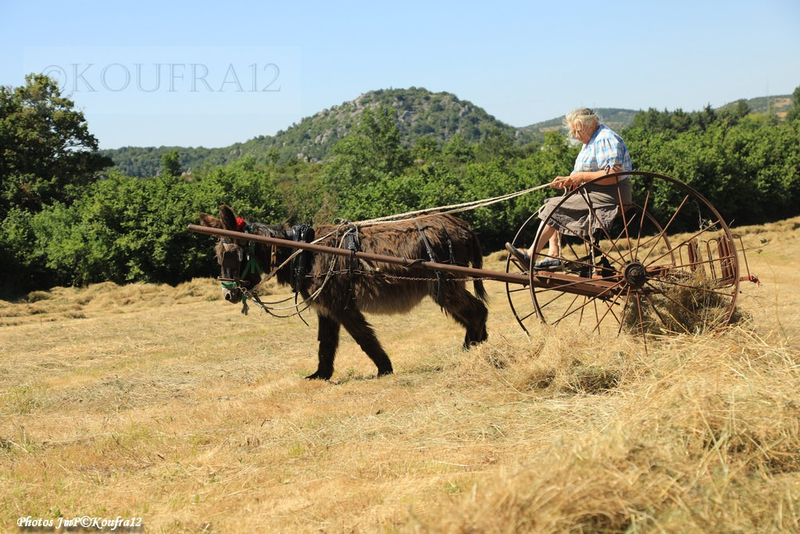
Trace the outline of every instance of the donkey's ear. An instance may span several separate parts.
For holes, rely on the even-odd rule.
[[[202,226],[217,228],[222,228],[222,222],[217,218],[205,213],[200,213],[199,218]]]
[[[228,205],[222,205],[219,207],[220,211],[220,217],[222,224],[223,228],[230,230],[237,230],[238,228],[237,220],[236,216],[233,211]]]

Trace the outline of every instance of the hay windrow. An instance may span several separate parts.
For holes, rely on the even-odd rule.
[[[648,293],[638,298],[632,297],[628,299],[623,320],[623,328],[628,332],[635,335],[643,331],[648,334],[656,335],[679,334],[700,334],[713,331],[727,324],[736,324],[745,319],[748,315],[739,308],[732,309],[732,295],[723,292],[717,282],[706,275],[701,269],[689,274],[679,273],[652,280],[648,283]]]

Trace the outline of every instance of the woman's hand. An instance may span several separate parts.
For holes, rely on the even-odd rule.
[[[599,171],[588,171],[576,172],[568,176],[558,176],[549,184],[554,188],[558,189],[571,188],[576,188],[587,182],[600,178],[611,172],[619,172],[622,168],[618,165],[613,166],[615,167]],[[595,185],[605,185],[616,184],[619,179],[613,177],[606,180],[596,180]]]
[[[574,174],[569,176],[560,176],[556,177],[550,185],[554,188],[558,189],[571,188],[579,185],[583,182],[577,178]]]

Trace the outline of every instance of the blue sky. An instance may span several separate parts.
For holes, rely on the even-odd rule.
[[[172,145],[218,147],[278,132],[306,117],[376,89],[417,87],[454,93],[512,126],[524,126],[559,116],[577,106],[698,110],[708,104],[716,107],[738,99],[791,93],[800,83],[800,0],[595,1],[413,1],[399,2],[216,2],[27,2],[0,0],[0,84],[18,86],[30,69],[60,69],[62,86],[84,113],[102,148]]]

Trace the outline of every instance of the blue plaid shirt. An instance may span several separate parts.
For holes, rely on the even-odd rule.
[[[607,126],[601,124],[587,144],[583,146],[576,159],[574,169],[571,174],[578,172],[596,171],[609,169],[609,172],[614,172],[614,166],[619,165],[621,171],[632,170],[632,164],[629,152],[622,138]],[[625,175],[625,179],[630,178]]]

